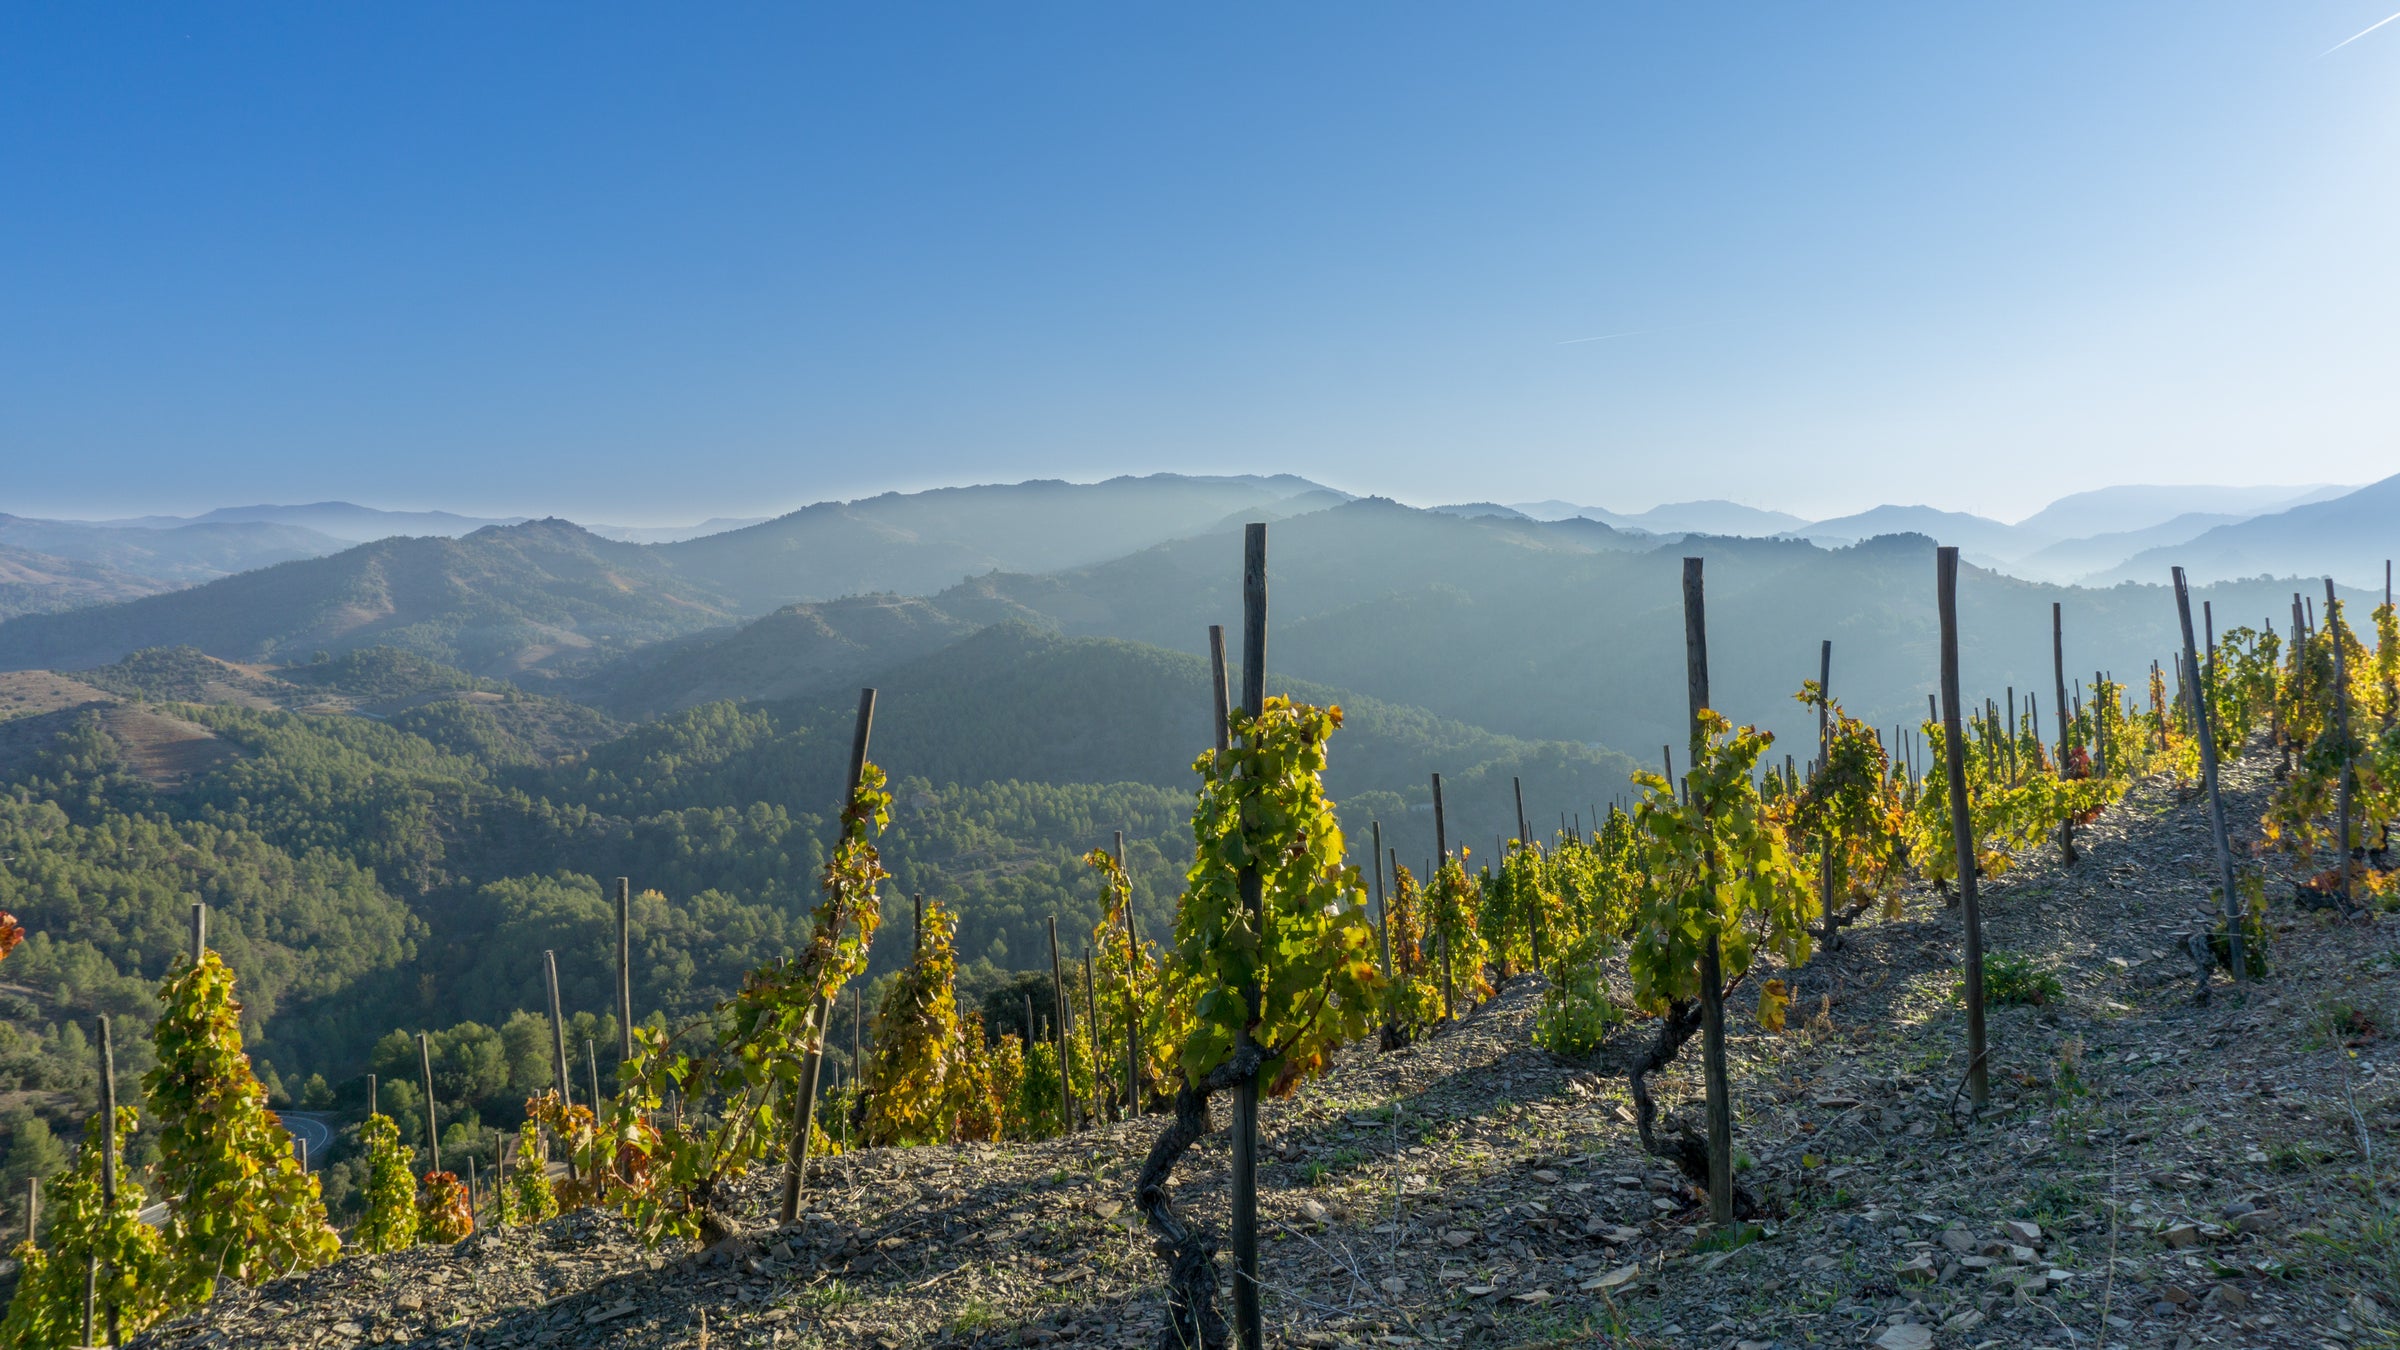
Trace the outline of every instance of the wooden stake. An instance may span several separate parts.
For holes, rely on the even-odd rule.
[[[2209,714],[2204,711],[2196,719],[2200,745],[2203,776],[2217,858],[2222,909],[2228,925],[2228,949],[2234,982],[2245,980],[2245,957],[2240,906],[2219,783],[2217,751]],[[2178,565],[2172,572],[2183,642],[2184,671],[2192,673],[2197,687],[2198,656],[2184,570]]]
[[[102,1181],[103,1214],[113,1213],[117,1203],[119,1163],[115,1117],[117,1107],[111,1018],[103,1014],[98,1019],[98,1035],[101,1063],[102,1146],[103,1150]],[[120,1311],[113,1300],[105,1307],[105,1319],[109,1346],[121,1345]],[[91,1340],[91,1301],[97,1274],[97,1253],[87,1265],[86,1342]]]
[[[813,1120],[819,1094],[824,1044],[836,995],[820,996],[808,1022],[808,1043],[803,1050],[799,1099],[780,1209],[780,1221],[787,1225],[797,1222],[800,1196],[810,1151]],[[857,796],[867,757],[876,699],[876,689],[864,686],[858,700],[846,788],[836,815],[837,826]]]
[[[1101,1064],[1099,1012],[1096,1001],[1096,985],[1089,946],[1082,953],[1086,1001],[1084,1013],[1087,1045],[1092,1063],[1093,1079],[1093,1118],[1096,1122],[1104,1116],[1112,1121],[1116,1119],[1115,1113],[1109,1110]]]
[[[2329,577],[2324,580],[2327,598],[2326,623],[2334,651],[2334,712],[2337,743],[2345,748],[2337,779],[2337,863],[2340,891],[2345,900],[2349,899],[2351,874],[2352,762],[2348,749],[2349,715],[2349,698],[2346,674],[2346,644],[2342,639],[2341,614],[2333,580]]]
[[[2106,682],[2101,671],[2095,671],[2092,687],[2094,716],[2093,720],[2097,773],[2104,778],[2108,776],[2111,753],[2107,735],[2107,714],[2114,708],[2114,696],[2107,693]]]
[[[1230,751],[1229,710],[1229,690],[1223,625],[1210,625],[1209,636],[1214,693],[1214,727],[1215,747],[1221,754]]]
[[[191,907],[191,963],[195,969],[202,963],[206,950],[207,908],[205,902],[194,902]]]
[[[564,1023],[554,951],[547,948],[544,952],[545,971],[551,1028],[553,1033],[554,1067],[562,1107],[572,1107],[571,1074],[564,1037]],[[579,1180],[578,1168],[571,1150],[561,1148],[571,1181]]]
[[[1062,971],[1055,915],[1050,915],[1047,924],[1053,980],[1053,1030],[1061,1077],[1062,1122],[1066,1133],[1074,1133],[1077,1128],[1077,1114],[1072,1093],[1068,1001]]]
[[[1976,875],[1975,846],[1969,805],[1960,701],[1957,607],[1956,601],[1958,548],[1948,545],[1937,549],[1937,590],[1940,619],[1941,694],[1946,745],[1947,780],[1958,875],[1966,926],[1965,978],[1970,1060],[1967,1076],[1973,1110],[1979,1116],[1990,1103],[1984,1008],[1983,949]]]
[[[1837,941],[1832,851],[1835,841],[1829,836],[1820,840],[1820,897],[1822,913],[1822,947],[1829,956],[1836,949]],[[1830,638],[1821,641],[1818,716],[1818,761],[1820,769],[1830,761],[1830,667],[1833,644]]]
[[[1242,1350],[1263,1350],[1259,1276],[1256,1179],[1259,1086],[1254,1075],[1238,1088],[1233,1115],[1231,1226],[1236,1271],[1234,1285],[1235,1329]],[[1243,579],[1244,613],[1243,704],[1252,719],[1263,713],[1267,626],[1267,527],[1263,522],[1246,525]],[[1254,934],[1263,932],[1262,879],[1255,864],[1241,868],[1238,881],[1245,922]],[[1236,1039],[1237,1054],[1251,1048],[1261,992],[1253,982],[1240,991],[1247,1013]]]
[[[1388,919],[1388,904],[1384,883],[1384,849],[1379,820],[1371,822],[1377,930],[1381,973],[1387,988],[1394,982]],[[1388,1047],[1394,1038],[1395,1028],[1389,1016],[1390,1005],[1387,1001],[1383,1030],[1383,1043]]]
[[[439,1145],[437,1108],[430,1067],[429,1036],[421,1030],[417,1037],[420,1049],[421,1079],[424,1092],[429,1156],[431,1160],[431,1171],[438,1172],[442,1170]]]
[[[1704,1075],[1709,1158],[1711,1224],[1723,1228],[1734,1221],[1730,1095],[1725,1055],[1725,1023],[1720,941],[1713,932],[1705,941],[1700,956],[1700,994],[1703,1015]],[[1689,713],[1688,763],[1696,766],[1707,745],[1701,716],[1710,706],[1702,558],[1686,557],[1682,563]],[[1712,910],[1716,860],[1712,844],[1708,849],[1703,884],[1711,893],[1707,902]]]
[[[621,1063],[633,1059],[633,1019],[631,990],[630,889],[629,878],[618,877],[616,889],[617,946],[617,995]],[[599,1110],[596,1096],[592,1107]]]
[[[597,1066],[596,1044],[593,1039],[587,1037],[587,1071],[592,1107],[597,1120],[601,1095]]]
[[[1118,829],[1114,834],[1114,848],[1118,871],[1124,878],[1124,916],[1128,955],[1126,986],[1128,1019],[1127,1026],[1127,1078],[1126,1097],[1128,1117],[1143,1114],[1143,1105],[1140,1090],[1142,1043],[1138,975],[1142,964],[1136,927],[1130,874],[1125,871],[1124,832]]]
[[[1440,774],[1431,774],[1431,786],[1437,837],[1438,864],[1428,862],[1429,868],[1446,867],[1449,858],[1446,837],[1446,818]],[[1449,1020],[1455,1017],[1453,985],[1449,957],[1448,934],[1437,929],[1437,953],[1442,973],[1444,1019]],[[1438,886],[1439,871],[1429,872],[1427,893],[1430,911],[1432,887]]]

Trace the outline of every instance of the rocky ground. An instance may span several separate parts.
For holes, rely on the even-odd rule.
[[[1869,921],[1800,972],[1791,1031],[1769,1035],[1744,1016],[1733,1038],[1739,1177],[1770,1217],[1740,1244],[1702,1232],[1699,1199],[1637,1147],[1622,1065],[1651,1029],[1630,1023],[1591,1062],[1562,1061],[1529,1043],[1538,985],[1520,980],[1450,1030],[1394,1055],[1358,1048],[1323,1082],[1263,1112],[1262,1254],[1271,1340],[1304,1346],[1607,1344],[1688,1347],[2336,1347],[2400,1345],[2399,1065],[2386,1030],[2400,1024],[2400,966],[2390,926],[2295,912],[2277,880],[2271,977],[2196,1005],[2183,939],[2207,920],[2211,853],[2203,808],[2152,782],[2085,831],[2082,863],[2030,859],[1983,888],[1988,946],[2031,957],[2061,988],[2043,1003],[1993,1009],[1992,1111],[1973,1121],[1957,1088],[1966,1058],[1955,989],[1961,917],[1934,895],[1912,895],[1899,921]],[[1156,1263],[1128,1205],[1128,1187],[1157,1122],[1137,1122],[1043,1144],[863,1153],[823,1164],[798,1227],[764,1233],[760,1255],[740,1260],[641,1250],[614,1217],[592,1213],[332,1268],[233,1295],[140,1341],[158,1347],[937,1346],[1150,1344],[1161,1326]],[[1222,1232],[1226,1151],[1211,1139],[1179,1171],[1183,1201]],[[2261,764],[2232,770],[2228,819],[2255,822],[2267,783]],[[1662,1102],[1697,1105],[1698,1041],[1658,1086]],[[764,1180],[746,1198],[761,1223],[772,1203]]]

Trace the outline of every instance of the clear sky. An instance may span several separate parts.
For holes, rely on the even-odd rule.
[[[2120,481],[2367,481],[2400,466],[2400,22],[2328,53],[2400,0],[2132,4],[1377,4],[15,5],[0,11],[0,511],[88,515],[325,498],[642,523],[768,511],[891,488],[1138,471],[1287,471],[1419,502],[1557,497],[1619,508],[1719,495],[1821,516],[1891,500],[2018,516],[2063,492]]]

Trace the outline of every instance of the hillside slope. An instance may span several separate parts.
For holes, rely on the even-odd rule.
[[[2307,503],[2274,513],[2214,528],[2171,550],[2149,550],[2094,578],[2100,585],[2157,573],[2171,561],[2182,562],[2195,581],[2206,582],[2267,575],[2313,577],[2331,576],[2346,585],[2380,589],[2387,561],[2395,555],[2393,522],[2400,517],[2400,474],[2332,499]]]
[[[482,529],[464,538],[394,538],[350,548],[332,556],[283,564],[120,605],[16,619],[0,626],[0,669],[70,669],[110,664],[141,648],[187,646],[230,661],[304,662],[312,653],[391,644],[482,674],[514,675],[574,670],[649,642],[726,622],[730,615],[718,598],[669,573],[646,548],[601,539],[565,521]]]
[[[0,621],[28,614],[38,614],[135,599],[172,589],[172,584],[99,563],[69,559],[0,543]]]
[[[2177,942],[2208,912],[2203,812],[2153,783],[2098,821],[2074,870],[2034,860],[1986,890],[1989,940],[2060,979],[2056,1001],[1992,1011],[1994,1111],[1970,1123],[1953,1092],[1966,1056],[1954,995],[1957,918],[1936,896],[1911,894],[1900,919],[1855,929],[1847,950],[1790,973],[1817,1024],[1771,1035],[1745,1016],[1728,1020],[1741,1185],[1764,1205],[1761,1239],[1739,1247],[1698,1242],[1701,1197],[1637,1147],[1623,1072],[1655,1029],[1632,1021],[1587,1061],[1560,1060],[1529,1045],[1539,980],[1519,980],[1449,1030],[1395,1054],[1352,1046],[1324,1080],[1262,1107],[1259,1179],[1265,1319],[1273,1344],[1986,1346],[2221,1343],[2275,1350],[2372,1343],[2399,1306],[2381,1159],[2400,1135],[2400,1060],[2376,1028],[2400,1019],[2400,983],[2380,932],[2282,913],[2266,995],[2193,1008]],[[1158,1265],[1127,1201],[1158,1121],[1151,1118],[1039,1143],[863,1151],[813,1164],[802,1224],[772,1230],[773,1176],[754,1175],[729,1206],[761,1232],[748,1257],[645,1251],[612,1214],[588,1212],[235,1291],[136,1344],[178,1350],[232,1343],[287,1350],[364,1337],[408,1344],[692,1346],[701,1324],[724,1343],[909,1347],[1154,1344],[1162,1325]],[[1175,1177],[1179,1206],[1221,1235],[1228,1159],[1221,1134],[1195,1147]],[[1653,1083],[1669,1109],[1693,1110],[1701,1091],[1695,1053]],[[2254,819],[2265,766],[2235,770],[2236,811]]]
[[[1275,525],[1270,540],[1271,669],[1529,739],[1600,744],[1642,753],[1685,737],[1680,558],[1705,558],[1711,624],[1724,624],[1713,681],[1722,710],[1775,731],[1795,751],[1813,737],[1813,722],[1791,695],[1817,672],[1820,640],[1834,640],[1833,693],[1870,725],[1915,727],[1937,678],[1933,540],[1893,535],[1834,550],[1801,541],[1694,538],[1637,552],[1593,545],[1590,522],[1536,523],[1450,517],[1371,499]],[[1239,537],[1231,532],[1178,541],[1107,563],[1040,576],[1000,574],[978,578],[930,598],[941,611],[976,624],[1018,617],[1072,634],[1122,637],[1195,653],[1204,651],[1207,624],[1239,622]],[[1971,689],[2004,702],[2009,686],[2051,702],[2051,604],[2063,605],[2069,682],[2105,668],[2136,684],[2181,641],[2165,571],[2148,584],[2093,590],[2038,584],[1969,566],[1960,589],[1962,672]],[[2193,604],[2212,603],[2219,630],[2289,611],[2289,584],[2245,581],[2198,589]]]

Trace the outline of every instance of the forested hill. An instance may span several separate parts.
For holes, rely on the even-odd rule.
[[[847,502],[825,502],[749,527],[660,547],[661,558],[681,574],[716,591],[745,613],[869,592],[928,593],[995,569],[1038,572],[1099,562],[1165,541],[1200,533],[1228,520],[1275,519],[1332,505],[1345,496],[1289,475],[1213,477],[1160,474],[1081,484],[1050,480],[896,493]]]
[[[464,538],[396,538],[223,578],[205,585],[115,605],[19,618],[0,626],[0,669],[75,668],[110,664],[138,648],[185,645],[228,660],[303,663],[314,653],[390,644],[483,674],[510,675],[578,668],[647,643],[727,622],[733,615],[716,596],[677,577],[645,547],[605,540],[565,521],[486,528]]]
[[[0,670],[105,665],[142,648],[187,645],[228,660],[293,662],[313,653],[391,644],[484,674],[520,678],[579,673],[633,649],[802,601],[824,601],[867,592],[926,593],[994,569],[1039,570],[1092,563],[1239,519],[1275,519],[1339,503],[1343,495],[1293,477],[1195,477],[1163,474],[1088,484],[1045,482],[954,488],[821,504],[752,526],[674,544],[617,543],[559,519],[489,526],[458,537],[386,538],[340,551],[335,539],[263,560],[303,559],[233,575],[188,569],[128,585],[61,560],[0,554],[0,616],[36,615],[0,626]],[[147,548],[144,559],[208,533],[291,529],[285,525],[209,522],[170,529],[115,528],[102,531],[115,549]],[[0,543],[34,550],[56,534],[97,529],[17,520]],[[222,579],[137,603],[95,604],[212,576]]]
[[[88,672],[0,674],[0,903],[34,934],[11,960],[0,1039],[0,1091],[67,1121],[94,1086],[74,1025],[103,1010],[141,1026],[196,898],[215,909],[211,939],[239,973],[258,1056],[296,1096],[310,1074],[352,1083],[390,1032],[432,1029],[456,1050],[542,1004],[541,952],[557,951],[567,1005],[600,1045],[614,948],[605,887],[620,874],[635,880],[636,1003],[681,1016],[732,992],[745,972],[794,947],[813,907],[857,686],[780,702],[710,703],[629,728],[600,712],[381,647],[280,667],[229,664],[193,650],[157,650]],[[873,969],[887,972],[908,949],[907,895],[936,897],[956,915],[970,993],[1045,959],[1051,914],[1071,955],[1099,917],[1099,889],[1080,856],[1123,830],[1144,929],[1164,938],[1190,854],[1191,760],[1208,742],[1209,675],[1196,657],[1120,640],[1076,639],[1009,623],[880,671],[874,759],[892,774],[898,803],[884,845],[889,923]],[[1371,820],[1411,864],[1432,850],[1427,775],[1444,773],[1454,838],[1482,850],[1516,825],[1510,779],[1521,776],[1538,821],[1622,790],[1629,762],[1582,746],[1526,742],[1380,700],[1275,679],[1273,689],[1345,707],[1328,775],[1363,865]],[[453,1118],[513,1121],[522,1083],[456,1090]]]
[[[1792,749],[1813,738],[1813,720],[1791,696],[1817,673],[1821,641],[1834,640],[1833,694],[1873,726],[1916,725],[1936,684],[1935,541],[1906,534],[1830,549],[1799,541],[1692,537],[1635,550],[1587,535],[1593,523],[1464,519],[1368,499],[1276,524],[1269,545],[1274,636],[1269,668],[1529,738],[1595,743],[1642,753],[1684,736],[1681,558],[1706,557],[1712,630],[1724,634],[1711,680],[1720,709],[1778,732]],[[980,576],[931,599],[938,609],[973,624],[1018,617],[1072,634],[1111,635],[1191,652],[1204,651],[1206,626],[1239,616],[1238,538],[1231,531],[1173,543],[1090,568],[1040,575]],[[1977,696],[2002,697],[2010,685],[2052,703],[2051,605],[2063,607],[2067,677],[2086,682],[2102,668],[2139,689],[2150,663],[2181,645],[2166,568],[2150,583],[2096,590],[2028,582],[1970,566],[1961,569],[1961,665]],[[2273,621],[2284,630],[2293,592],[2316,584],[2256,579],[2197,588],[2193,606],[2212,605],[2218,630]],[[2355,613],[2365,613],[2381,596],[2347,591]]]

